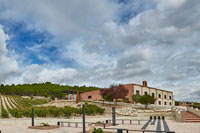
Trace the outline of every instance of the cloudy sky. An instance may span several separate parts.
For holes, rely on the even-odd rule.
[[[200,101],[200,7],[200,0],[55,0],[36,0],[32,1],[22,0],[18,1],[10,0],[0,0],[0,84],[38,83],[49,81],[53,83],[73,85],[89,85],[103,87],[107,87],[111,84],[121,84],[132,83],[141,84],[143,80],[147,80],[149,86],[173,91],[175,96],[176,100],[181,100]]]

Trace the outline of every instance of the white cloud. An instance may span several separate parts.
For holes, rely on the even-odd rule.
[[[10,39],[9,38],[8,35],[5,34],[2,26],[0,24],[0,83],[2,83],[11,79],[14,77],[15,77],[21,74],[22,71],[21,70],[19,67],[17,62],[15,58],[11,57],[11,56],[12,55],[8,56],[8,52],[9,52],[6,46],[6,40]]]
[[[29,66],[27,71],[25,75],[23,77],[24,82],[27,83],[35,83],[50,82],[60,84],[72,84],[73,80],[75,80],[74,77],[76,76],[77,72],[75,69],[69,68],[63,68],[52,70],[54,69],[46,68],[45,65],[41,66],[41,65],[34,64]]]
[[[27,70],[24,76],[24,82],[40,82],[51,81],[56,83],[79,84],[107,86],[113,83],[131,83],[129,82],[139,83],[143,80],[148,80],[151,87],[159,87],[174,91],[177,99],[190,99],[191,97],[184,98],[186,95],[182,92],[188,92],[192,87],[192,92],[199,92],[198,83],[200,71],[199,67],[200,47],[199,40],[200,32],[200,1],[196,0],[154,0],[155,4],[155,8],[146,8],[147,10],[141,12],[129,20],[127,24],[120,24],[115,21],[118,16],[117,12],[125,8],[131,9],[132,5],[126,6],[122,4],[118,5],[112,2],[104,0],[95,2],[91,0],[85,1],[63,1],[50,2],[46,0],[42,1],[37,0],[31,3],[24,0],[20,3],[7,0],[8,1],[1,1],[1,5],[6,9],[1,12],[0,18],[19,19],[24,21],[28,18],[32,18],[28,22],[30,27],[40,30],[45,30],[54,35],[56,39],[64,43],[56,46],[59,50],[58,54],[63,62],[69,58],[74,60],[81,68],[77,69],[73,68],[61,68],[53,69],[44,65],[39,65],[27,66]],[[4,53],[7,51],[2,44],[2,49]],[[136,5],[140,5],[138,0]],[[37,50],[36,46],[34,50]]]

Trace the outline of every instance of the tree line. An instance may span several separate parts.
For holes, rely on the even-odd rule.
[[[84,92],[88,91],[97,90],[101,88],[90,86],[91,87],[83,86],[71,86],[65,85],[53,84],[50,82],[44,82],[46,83],[42,83],[26,84],[20,84],[16,85],[12,84],[13,85],[7,85],[1,84],[0,89],[0,93],[6,95],[11,95],[28,96],[44,96],[46,97],[54,95],[55,97],[60,98],[64,98],[67,90],[76,91],[80,91]]]

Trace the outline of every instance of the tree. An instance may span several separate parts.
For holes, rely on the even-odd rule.
[[[119,99],[125,100],[126,97],[128,93],[128,90],[123,86],[125,85],[111,85],[110,88],[106,89],[102,89],[100,90],[100,94],[102,97],[103,98],[106,100],[111,100],[115,99],[116,103],[118,98]]]
[[[140,96],[139,100],[139,104],[140,103],[145,105],[145,108],[147,108],[148,104],[154,104],[156,100],[155,98],[149,95],[142,95],[144,96]]]
[[[138,94],[134,95],[132,95],[132,99],[134,102],[135,103],[139,103],[139,100],[141,96]]]

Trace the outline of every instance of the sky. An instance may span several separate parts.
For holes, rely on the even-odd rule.
[[[148,86],[155,87],[166,90],[173,91],[176,100],[196,101],[200,102],[200,13],[200,0],[83,0],[36,0],[32,1],[22,0],[18,1],[14,0],[0,0],[0,84],[17,84],[50,82],[58,84],[95,86],[102,87],[108,87],[112,84],[126,84],[131,83],[142,84],[142,80],[147,80]]]

